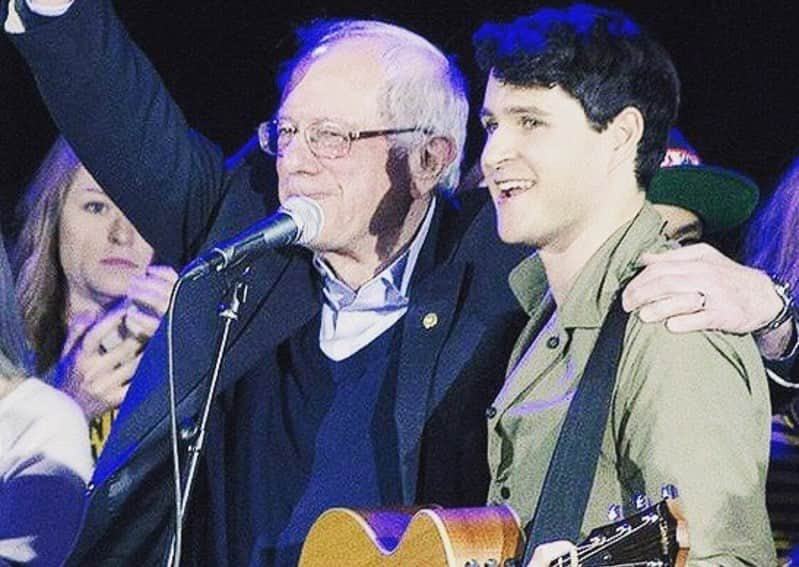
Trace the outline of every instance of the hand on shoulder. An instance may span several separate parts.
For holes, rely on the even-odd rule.
[[[707,244],[698,244],[656,254],[646,253],[640,257],[645,269],[629,283],[623,294],[623,306],[628,311],[637,311],[639,317],[646,322],[664,321],[671,332],[685,332],[710,329],[736,333],[749,333],[767,324],[781,310],[782,302],[775,292],[770,277],[763,272],[734,262]]]

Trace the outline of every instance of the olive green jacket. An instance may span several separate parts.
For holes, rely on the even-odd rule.
[[[661,485],[668,483],[677,486],[690,537],[689,565],[774,565],[776,560],[765,505],[765,484],[769,445],[770,408],[765,372],[752,338],[715,332],[670,333],[662,324],[647,324],[632,315],[627,325],[607,427],[581,533],[584,537],[594,527],[607,523],[608,504],[620,504],[630,513],[630,496],[639,491],[657,500]],[[636,218],[613,234],[582,268],[561,308],[555,311],[541,260],[535,255],[522,262],[510,276],[511,286],[531,319],[519,337],[509,365],[507,382],[489,413],[489,460],[492,476],[489,501],[510,503],[525,525],[533,515],[553,450],[569,403],[614,296],[636,271],[639,254],[668,246],[660,231],[662,220],[649,204],[645,204]]]

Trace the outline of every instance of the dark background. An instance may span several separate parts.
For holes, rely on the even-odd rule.
[[[375,17],[399,23],[433,40],[446,51],[455,54],[471,81],[473,108],[479,105],[483,82],[471,61],[471,35],[483,20],[503,20],[543,5],[530,2],[489,3],[470,0],[431,1],[417,4],[394,1],[340,1],[296,0],[278,3],[262,0],[119,0],[115,4],[131,32],[155,64],[192,124],[232,154],[253,133],[256,125],[273,112],[276,100],[275,75],[279,62],[290,56],[294,48],[293,27],[318,17]],[[683,81],[680,127],[707,163],[734,168],[756,179],[764,195],[770,191],[799,148],[799,80],[796,67],[799,60],[799,2],[765,1],[680,0],[666,4],[635,1],[614,2],[661,40],[674,59]],[[8,227],[15,201],[55,136],[55,129],[37,95],[32,77],[9,42],[0,38],[0,197],[1,217]],[[471,142],[467,150],[470,160],[476,156],[483,139],[472,120]]]

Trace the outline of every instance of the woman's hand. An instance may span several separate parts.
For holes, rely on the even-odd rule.
[[[55,385],[74,399],[83,410],[86,417],[90,420],[120,405],[126,395],[130,380],[137,367],[141,355],[142,343],[132,336],[123,337],[121,331],[125,314],[125,307],[120,305],[90,322],[85,317],[77,319],[70,327],[65,345],[68,349],[63,354],[57,366]]]
[[[165,266],[152,265],[147,268],[145,275],[133,277],[129,284],[127,293],[128,303],[125,320],[125,326],[128,332],[136,337],[142,342],[146,342],[158,327],[167,309],[171,292],[179,276],[171,267]]]
[[[69,329],[64,351],[57,367],[56,385],[76,400],[89,420],[121,405],[128,390],[130,381],[138,366],[144,346],[158,327],[167,308],[171,290],[177,278],[176,271],[166,266],[150,266],[144,275],[132,278],[128,290],[127,298],[119,305],[95,318],[90,315],[76,317]]]

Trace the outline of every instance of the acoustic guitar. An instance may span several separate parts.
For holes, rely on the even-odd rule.
[[[357,511],[343,508],[333,508],[322,514],[313,525],[303,547],[298,567],[520,567],[524,543],[519,521],[513,510],[505,506],[491,506],[480,508]],[[584,541],[577,546],[578,565],[572,565],[570,555],[565,555],[550,564],[559,567],[645,567],[679,567],[685,564],[688,552],[686,524],[673,499],[666,499],[622,520],[594,529]]]

